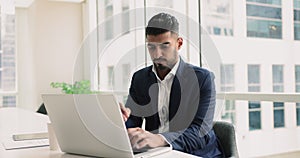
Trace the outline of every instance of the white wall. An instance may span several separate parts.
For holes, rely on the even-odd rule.
[[[37,0],[28,8],[16,8],[17,52],[17,60],[18,64],[17,68],[18,74],[18,106],[21,107],[36,110],[42,101],[41,94],[44,93],[49,93],[58,92],[58,90],[50,87],[50,82],[72,82],[74,62],[83,38],[82,23],[82,4],[78,3],[53,2],[46,0]],[[77,70],[81,72],[83,70]]]

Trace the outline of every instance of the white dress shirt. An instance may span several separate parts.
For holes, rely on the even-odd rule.
[[[179,65],[180,59],[180,57],[177,62],[171,70],[165,77],[163,80],[160,79],[157,74],[155,67],[153,66],[152,70],[156,76],[159,89],[158,96],[158,111],[160,122],[159,133],[168,132],[169,130],[169,105],[171,89],[173,81],[174,78]]]

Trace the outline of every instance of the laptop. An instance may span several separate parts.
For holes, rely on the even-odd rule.
[[[42,97],[60,147],[63,152],[84,155],[100,157],[113,157],[136,158],[141,158],[150,157],[171,151],[171,147],[162,147],[151,149],[141,153],[134,154],[121,113],[118,102],[113,94],[44,94]]]

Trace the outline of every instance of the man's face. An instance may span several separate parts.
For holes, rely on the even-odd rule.
[[[156,35],[147,35],[147,47],[152,60],[154,64],[158,69],[163,70],[167,68],[172,69],[178,60],[179,56],[178,55],[178,51],[180,48],[182,44],[182,38],[180,37],[176,34],[169,32],[167,32],[162,34]]]

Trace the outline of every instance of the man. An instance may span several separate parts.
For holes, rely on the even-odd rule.
[[[142,69],[138,71],[133,75],[128,98],[126,105],[127,108],[121,106],[121,108],[133,149],[151,148],[170,145],[173,149],[204,157],[223,157],[222,151],[214,132],[212,128],[215,104],[215,98],[214,75],[207,70],[185,63],[179,56],[178,51],[181,47],[183,43],[183,39],[178,35],[179,29],[179,25],[175,17],[165,13],[160,13],[151,18],[146,28],[147,47],[154,65]],[[144,119],[146,121],[145,130],[141,128]]]

